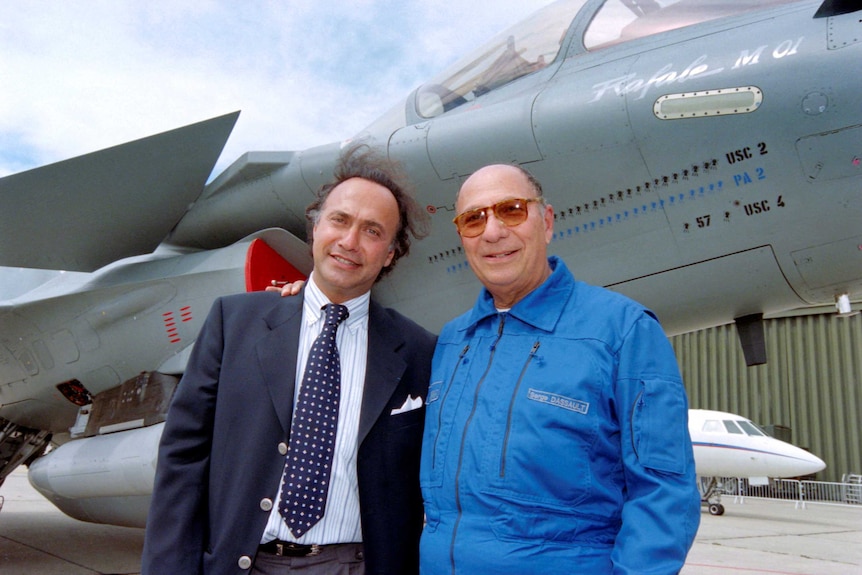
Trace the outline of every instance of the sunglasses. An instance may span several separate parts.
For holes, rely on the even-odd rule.
[[[459,234],[463,237],[471,238],[479,236],[484,232],[488,218],[489,211],[493,213],[496,218],[508,227],[517,226],[526,220],[528,213],[528,204],[534,202],[543,203],[543,198],[519,198],[505,200],[486,207],[473,209],[456,216],[453,220]]]

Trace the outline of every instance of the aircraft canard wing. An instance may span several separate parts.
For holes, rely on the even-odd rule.
[[[0,196],[4,204],[0,216],[0,265],[6,266],[79,271],[92,271],[118,259],[152,252],[176,224],[202,191],[239,115],[238,111],[201,122],[0,179]]]

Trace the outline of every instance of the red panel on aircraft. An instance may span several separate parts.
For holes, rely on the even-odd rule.
[[[273,280],[280,282],[291,282],[308,278],[261,239],[258,238],[252,241],[247,252],[245,271],[246,290],[250,292],[255,291],[261,291],[272,284]]]

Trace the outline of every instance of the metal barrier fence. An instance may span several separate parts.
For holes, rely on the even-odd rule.
[[[762,498],[776,500],[782,500],[795,503],[796,508],[805,508],[807,504],[839,505],[844,506],[858,506],[862,510],[862,475],[846,474],[842,477],[842,482],[824,482],[805,480],[783,479],[770,479],[766,485],[751,485],[747,478],[724,478],[724,493],[729,496],[734,496],[734,502],[742,503],[745,498]]]

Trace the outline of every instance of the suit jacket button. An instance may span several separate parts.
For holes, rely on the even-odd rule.
[[[238,561],[238,568],[245,570],[249,569],[252,565],[252,559],[248,556],[241,556]]]
[[[264,511],[271,511],[273,507],[273,502],[270,498],[265,498],[260,501],[260,508]]]
[[[282,442],[278,444],[278,450],[281,455],[286,455],[288,450],[288,446],[286,442]]]

